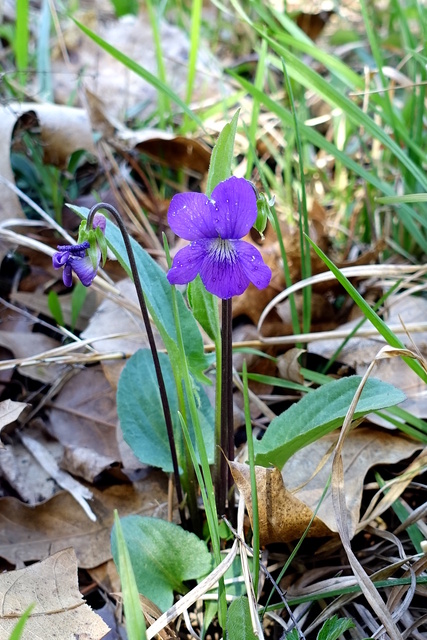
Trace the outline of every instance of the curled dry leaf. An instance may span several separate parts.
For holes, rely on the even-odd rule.
[[[305,349],[300,349],[295,347],[290,349],[278,357],[277,362],[277,366],[280,377],[286,380],[289,380],[300,384],[304,384],[304,378],[301,372],[301,366],[298,360],[299,356],[303,353],[305,353]]]
[[[65,639],[80,638],[87,640],[100,640],[108,633],[109,628],[104,622],[84,601],[78,587],[77,568],[77,559],[73,549],[69,548],[59,552],[43,561],[20,570],[3,573],[0,577],[0,599],[1,603],[0,626],[0,639],[5,640],[9,637],[19,618],[30,605],[35,605],[25,626],[24,638],[61,638]]]
[[[280,470],[255,466],[259,511],[259,527],[260,543],[263,545],[276,542],[290,542],[301,537],[313,516],[313,510],[292,494],[285,486]],[[250,467],[245,463],[229,462],[235,483],[244,497],[250,518],[252,522],[252,494],[250,476]],[[312,537],[321,537],[331,535],[331,530],[316,516],[313,521],[308,535]]]
[[[24,409],[28,406],[26,403],[18,402],[8,399],[0,402],[0,431],[7,425],[15,421],[20,415]]]
[[[0,176],[14,185],[14,177],[10,162],[10,150],[13,132],[18,122],[22,129],[29,129],[37,126],[40,131],[41,145],[46,163],[54,164],[61,168],[66,168],[69,157],[75,150],[84,149],[95,152],[89,120],[84,110],[76,108],[48,103],[44,104],[28,103],[9,103],[0,107],[0,138],[3,142],[0,153]],[[0,180],[0,220],[15,217],[24,217],[18,197],[4,182]]]

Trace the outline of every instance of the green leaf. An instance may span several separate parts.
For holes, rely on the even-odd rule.
[[[333,617],[325,622],[319,632],[316,640],[336,640],[346,631],[352,628],[355,628],[355,625],[351,619],[345,618],[338,618],[335,614]]]
[[[145,621],[141,606],[139,595],[130,557],[117,511],[114,512],[114,525],[115,545],[117,552],[117,563],[122,589],[124,609],[126,618],[126,628],[128,640],[146,640],[146,628]]]
[[[231,121],[224,126],[219,136],[212,152],[207,181],[206,194],[210,197],[213,190],[219,183],[229,178],[232,172],[232,163],[234,155],[234,144],[239,114],[239,109],[234,115]]]
[[[137,0],[110,0],[114,8],[116,16],[117,18],[127,15],[133,15],[137,16],[139,7]]]
[[[140,349],[128,360],[119,380],[117,392],[117,408],[124,439],[141,462],[160,468],[167,472],[173,471],[171,455],[158,384],[151,353],[149,349]],[[158,353],[169,402],[177,448],[178,459],[182,469],[186,465],[182,459],[181,429],[178,417],[179,405],[175,382],[169,358],[166,354]],[[214,418],[213,409],[205,392],[199,385],[195,389],[199,402],[199,417],[210,464],[214,459]],[[187,420],[193,445],[196,441],[191,421]]]
[[[361,380],[361,376],[350,376],[324,385],[308,394],[271,422],[262,440],[256,443],[255,450],[255,464],[263,466],[274,466],[281,469],[285,463],[295,452],[337,428],[341,425],[355,394]],[[406,398],[403,392],[389,384],[374,378],[369,378],[364,387],[354,414],[355,419],[373,411],[398,404]]]
[[[63,317],[62,310],[58,294],[55,291],[51,290],[48,295],[47,302],[49,310],[52,316],[56,323],[60,326],[65,326],[64,318]]]
[[[86,287],[79,281],[74,288],[72,293],[71,300],[71,325],[72,329],[74,329],[88,293],[88,288]]]
[[[189,283],[187,291],[188,300],[194,316],[209,337],[213,342],[217,342],[220,338],[220,330],[218,312],[218,302],[217,298],[208,292],[204,286],[199,275],[194,280]]]
[[[132,248],[134,252],[137,267],[149,311],[171,357],[179,358],[175,323],[173,313],[171,286],[168,281],[164,271],[134,239],[130,238]],[[204,380],[203,371],[209,366],[204,351],[202,337],[194,317],[186,305],[182,296],[177,290],[178,304],[185,349],[191,372],[197,379]],[[118,227],[107,219],[105,236],[109,247],[113,252],[128,275],[132,277],[128,258],[122,236]],[[66,205],[83,218],[87,218],[88,208]]]
[[[250,613],[248,599],[246,596],[241,596],[232,601],[227,612],[227,631],[226,636],[227,640],[257,640],[258,636],[255,635],[253,630]]]
[[[212,558],[204,541],[200,540],[195,534],[189,532],[174,524],[160,519],[133,515],[121,519],[124,538],[128,548],[137,586],[139,592],[147,597],[164,612],[173,604],[173,592],[183,594],[188,591],[183,582],[204,577],[212,568]],[[113,527],[112,540],[112,552],[116,566],[118,561],[118,552]]]

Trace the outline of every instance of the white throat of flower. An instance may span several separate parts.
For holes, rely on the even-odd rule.
[[[234,262],[236,257],[236,251],[233,245],[232,241],[218,237],[211,242],[209,249],[209,254],[215,261],[222,262]]]

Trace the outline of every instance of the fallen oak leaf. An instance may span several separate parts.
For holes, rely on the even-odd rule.
[[[255,470],[258,499],[260,544],[264,545],[276,542],[289,542],[298,539],[302,536],[313,517],[313,510],[292,494],[285,486],[280,469],[255,466]],[[230,462],[231,471],[235,482],[245,501],[251,521],[253,523],[252,498],[252,493],[250,475],[250,467],[246,464]],[[328,526],[319,518],[315,516],[312,522],[308,533],[308,537],[321,537],[334,535]]]
[[[0,640],[7,640],[17,621],[28,607],[33,603],[34,607],[25,625],[24,638],[39,638],[41,628],[44,639],[61,637],[65,640],[79,637],[88,640],[100,640],[108,633],[109,628],[104,622],[84,601],[78,587],[77,570],[77,560],[74,550],[70,548],[59,552],[43,561],[19,570],[0,574],[0,599],[2,604],[0,618]]]

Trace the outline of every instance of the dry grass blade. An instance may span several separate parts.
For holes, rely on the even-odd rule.
[[[150,640],[157,634],[167,625],[202,597],[204,593],[213,588],[218,581],[226,572],[231,566],[238,551],[238,541],[235,540],[232,547],[224,560],[201,582],[192,590],[183,597],[166,612],[147,629],[147,640]]]

